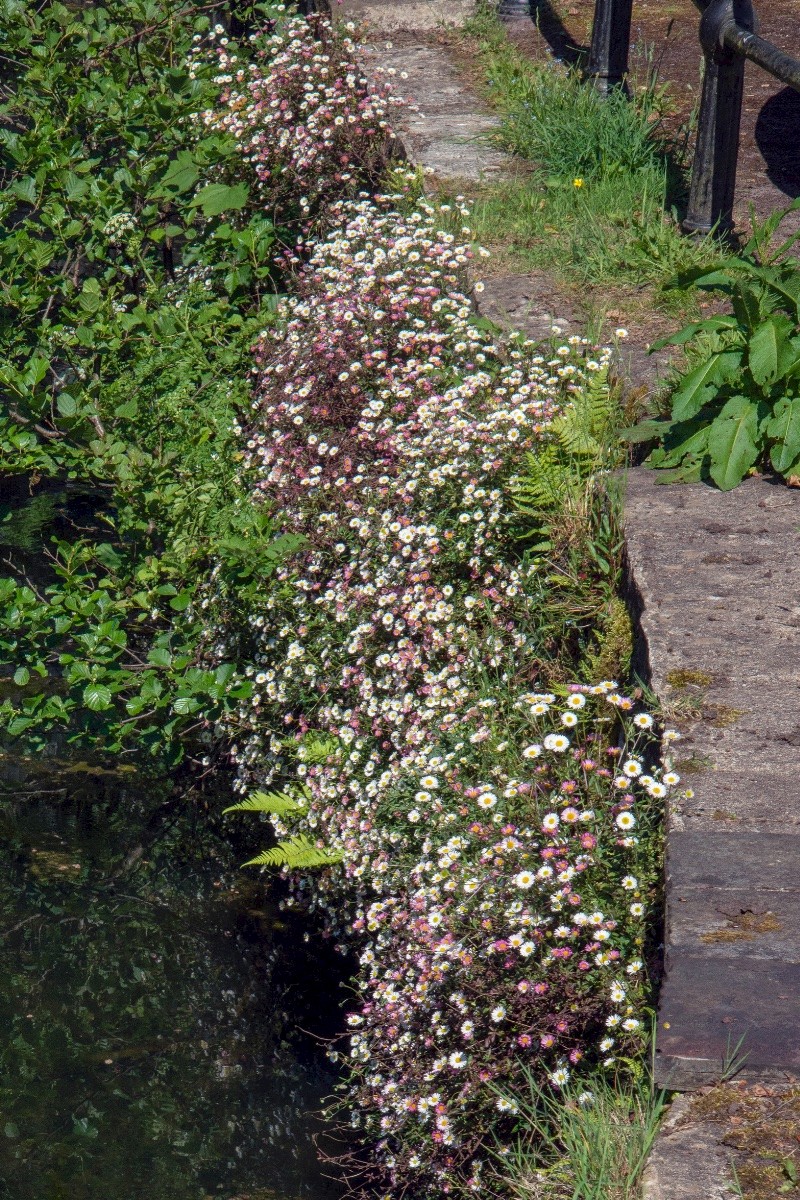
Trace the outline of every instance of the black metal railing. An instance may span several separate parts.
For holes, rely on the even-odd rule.
[[[688,209],[683,225],[687,232],[698,234],[713,232],[724,237],[732,227],[745,61],[750,60],[787,85],[800,92],[800,62],[757,34],[757,23],[751,0],[692,0],[701,13],[699,36],[705,64]],[[603,94],[624,82],[628,69],[632,0],[596,0],[591,48],[586,74]]]

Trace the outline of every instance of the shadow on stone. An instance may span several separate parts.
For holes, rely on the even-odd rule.
[[[553,53],[557,58],[572,66],[581,66],[588,58],[588,49],[577,43],[562,21],[558,12],[549,0],[531,0],[531,18]]]
[[[769,99],[760,110],[755,129],[755,140],[766,164],[768,177],[773,184],[789,198],[800,196],[800,94],[787,86]]]
[[[652,677],[648,642],[642,627],[642,617],[644,610],[644,600],[637,584],[626,553],[623,564],[623,599],[630,615],[633,632],[633,652],[631,660],[631,672],[633,679],[650,689]]]

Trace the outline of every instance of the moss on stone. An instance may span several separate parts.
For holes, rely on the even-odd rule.
[[[722,729],[730,727],[745,714],[747,710],[743,710],[723,705],[714,705],[708,707],[706,711],[709,720],[712,726]]]
[[[619,597],[612,597],[608,604],[597,634],[597,644],[586,656],[582,673],[585,678],[595,680],[616,678],[624,679],[629,675],[633,649],[633,628],[631,618],[626,605]]]
[[[800,1188],[794,1181],[800,1177],[800,1087],[777,1088],[728,1082],[703,1091],[694,1097],[687,1119],[692,1122],[714,1122],[722,1127],[721,1144],[730,1149],[743,1200],[776,1200],[779,1196],[800,1197]],[[745,916],[771,917],[773,914],[741,914]]]
[[[726,943],[731,943],[754,940],[757,935],[778,931],[783,927],[772,912],[757,913],[751,912],[743,912],[738,914],[727,915],[727,927],[701,935],[700,941],[707,944]]]
[[[684,690],[690,687],[707,688],[713,683],[713,677],[707,673],[698,669],[687,668],[670,671],[666,676],[666,682],[673,688],[677,690]]]
[[[683,775],[690,773],[694,774],[713,768],[713,761],[710,757],[701,755],[694,754],[689,757],[682,759],[675,763],[675,769]]]

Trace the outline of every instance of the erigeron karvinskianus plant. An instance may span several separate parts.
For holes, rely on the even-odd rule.
[[[447,212],[401,193],[342,205],[302,271],[281,325],[264,333],[257,351],[258,379],[249,426],[242,434],[255,497],[283,507],[285,529],[304,538],[304,549],[264,605],[250,615],[250,694],[232,717],[239,791],[266,790],[296,778],[306,790],[304,807],[272,815],[279,840],[304,836],[342,857],[334,870],[295,877],[292,899],[321,911],[333,938],[361,958],[341,1102],[368,1145],[364,1183],[431,1198],[458,1186],[478,1187],[485,1149],[513,1123],[489,1085],[530,1065],[551,1088],[589,1059],[613,1066],[641,1037],[643,917],[653,883],[640,844],[671,781],[647,767],[633,739],[623,756],[618,737],[620,718],[634,737],[647,739],[652,722],[609,682],[553,692],[535,686],[541,614],[536,566],[521,559],[509,482],[549,429],[609,359],[582,339],[544,353],[530,342],[494,340],[473,318],[466,271],[471,249]],[[308,754],[310,734],[331,740],[325,754]],[[227,654],[241,632],[220,630],[219,645]]]
[[[254,41],[255,61],[244,60],[226,38],[211,39],[221,93],[219,105],[200,114],[205,127],[232,135],[244,161],[250,165],[270,215],[282,224],[298,220],[305,231],[337,200],[356,193],[362,187],[375,187],[399,149],[389,121],[392,112],[408,103],[394,93],[388,71],[377,69],[368,76],[351,37],[352,25],[334,28],[329,19],[318,14],[307,17],[285,14],[281,5],[276,11],[280,13]],[[194,53],[198,66],[210,54],[204,43]]]
[[[792,235],[776,248],[770,246],[783,218],[800,207],[800,200],[762,224],[753,219],[754,233],[741,254],[724,260],[715,271],[698,270],[680,281],[727,295],[733,312],[690,324],[679,332],[654,344],[654,350],[669,344],[690,344],[690,369],[682,376],[672,396],[672,412],[668,421],[646,422],[633,433],[635,438],[659,437],[661,444],[648,459],[653,467],[674,469],[674,477],[685,480],[711,479],[722,491],[734,488],[751,470],[771,470],[791,481],[800,475],[800,262],[786,255],[799,234]]]

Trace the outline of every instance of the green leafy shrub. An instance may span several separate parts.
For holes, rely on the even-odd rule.
[[[267,510],[255,513],[242,492],[236,422],[249,403],[250,344],[273,316],[280,237],[266,213],[249,203],[250,185],[232,176],[228,163],[240,164],[235,141],[221,130],[207,131],[192,115],[217,98],[213,63],[189,62],[190,49],[212,24],[214,8],[165,0],[37,8],[7,0],[1,7],[0,48],[9,71],[0,107],[0,278],[0,468],[7,500],[0,510],[0,535],[9,568],[0,584],[0,657],[7,668],[0,695],[0,728],[31,750],[76,739],[105,752],[144,752],[177,763],[232,697],[245,698],[251,686],[226,660],[207,671],[202,662],[208,621],[199,592],[212,562],[231,604],[247,602],[299,539],[275,539]]]
[[[637,437],[659,436],[662,444],[649,456],[651,466],[675,469],[674,477],[686,480],[711,479],[722,491],[735,487],[753,469],[773,471],[786,478],[800,474],[800,263],[787,253],[799,235],[794,234],[773,248],[773,238],[785,216],[800,207],[798,202],[759,225],[740,255],[725,259],[714,271],[695,271],[681,278],[681,284],[721,292],[729,298],[732,311],[687,325],[681,331],[653,346],[690,344],[690,365],[673,393],[670,418],[662,422],[648,422],[639,427]]]

